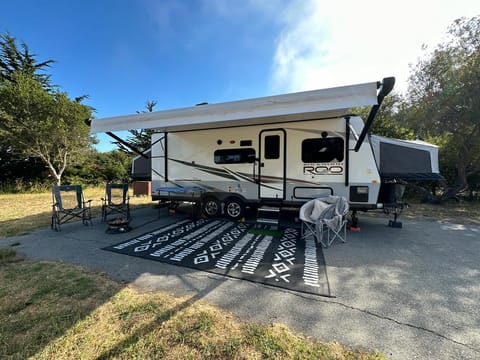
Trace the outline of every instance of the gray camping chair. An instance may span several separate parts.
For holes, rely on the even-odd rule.
[[[327,230],[327,246],[329,246],[337,239],[345,243],[346,241],[347,229],[347,217],[349,210],[349,206],[348,202],[345,197],[335,196],[331,196],[325,200],[327,203],[331,203],[334,207],[334,211],[333,214],[329,214],[330,216],[324,218],[322,221]]]
[[[107,184],[106,189],[105,198],[101,198],[102,202],[102,221],[106,221],[108,215],[112,213],[123,214],[128,219],[130,219],[130,211],[128,189],[128,184],[125,183],[121,184]]]
[[[310,200],[301,207],[299,216],[302,223],[301,234],[303,238],[311,236],[315,238],[316,242],[321,244],[325,247],[328,247],[337,239],[343,242],[346,242],[346,230],[347,216],[349,209],[348,201],[343,197],[335,196],[329,196],[327,197]]]
[[[300,209],[299,217],[301,221],[301,234],[302,238],[313,237],[317,243],[322,244],[325,248],[327,245],[323,239],[324,234],[323,233],[324,228],[323,224],[320,220],[321,213],[324,211],[329,211],[327,206],[322,210],[324,203],[316,199],[313,199],[304,204]],[[316,211],[314,211],[316,207]]]
[[[92,224],[91,217],[91,200],[84,201],[83,193],[81,185],[63,185],[59,186],[53,186],[52,191],[53,203],[52,208],[51,229],[57,231],[61,231],[61,224],[76,219],[80,219],[84,225]]]

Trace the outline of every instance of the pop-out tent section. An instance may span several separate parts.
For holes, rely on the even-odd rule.
[[[439,173],[438,156],[438,146],[419,140],[410,141],[388,138],[376,135],[371,135],[370,140],[379,172],[382,179],[387,180],[422,181],[436,181],[444,179]]]
[[[132,180],[137,181],[147,181],[151,180],[151,148],[150,150],[145,151],[143,155],[139,155],[133,158],[132,163],[132,171],[131,176]]]

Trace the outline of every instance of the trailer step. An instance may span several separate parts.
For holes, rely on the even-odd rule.
[[[277,207],[265,206],[261,206],[263,207],[258,208],[257,213],[256,224],[258,225],[260,224],[269,225],[276,229],[278,227],[281,208]]]
[[[258,218],[256,221],[257,224],[267,224],[278,225],[279,221],[276,219],[272,219]]]
[[[258,207],[258,212],[273,213],[279,213],[281,210],[281,208],[277,207],[267,206],[263,206],[259,208]]]

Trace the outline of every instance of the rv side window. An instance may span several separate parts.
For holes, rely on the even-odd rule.
[[[302,160],[304,163],[327,162],[336,161],[341,162],[344,158],[344,142],[343,138],[337,137],[332,137],[328,138],[317,138],[307,139],[303,140],[302,145]]]
[[[214,153],[214,162],[217,164],[224,164],[247,163],[253,163],[255,160],[255,150],[252,148],[242,148],[238,149],[226,149],[216,150]]]
[[[265,142],[264,140],[265,145],[264,154],[265,159],[278,159],[280,156],[280,136],[278,135],[271,135],[269,136],[265,136]]]

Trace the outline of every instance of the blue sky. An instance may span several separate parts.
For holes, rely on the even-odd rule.
[[[88,94],[89,98],[85,103],[96,108],[96,118],[130,114],[143,109],[147,100],[157,100],[156,110],[191,106],[201,102],[212,103],[378,80],[390,75],[397,77],[397,92],[405,91],[410,64],[415,64],[422,52],[422,43],[432,47],[439,42],[452,21],[461,16],[472,17],[480,14],[480,2],[471,0],[406,0],[402,1],[370,0],[255,0],[85,0],[81,1],[49,0],[2,1],[0,9],[0,31],[26,42],[39,61],[53,59],[57,61],[49,70],[53,81],[72,97]],[[99,150],[112,149],[107,136],[99,135]]]

